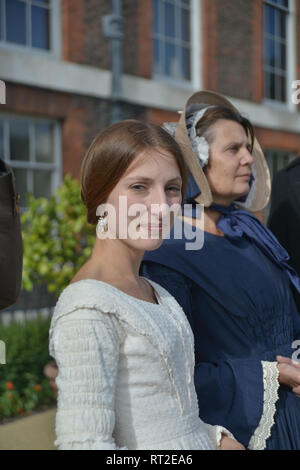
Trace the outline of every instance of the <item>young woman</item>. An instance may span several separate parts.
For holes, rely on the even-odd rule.
[[[196,209],[199,204],[204,204],[204,244],[201,250],[191,252],[184,249],[185,240],[166,240],[156,252],[146,253],[142,272],[166,288],[182,306],[194,330],[196,362],[195,381],[201,418],[212,424],[221,424],[227,428],[249,449],[300,449],[300,367],[291,359],[299,357],[300,321],[291,290],[291,282],[300,292],[300,280],[287,262],[288,255],[268,229],[249,211],[260,211],[267,205],[270,189],[270,180],[263,154],[255,138],[252,125],[225,98],[210,92],[198,92],[187,101],[174,136],[182,146],[191,173],[187,196]],[[196,225],[197,220],[194,216],[187,222]]]
[[[60,296],[53,315],[50,333],[50,350],[58,365],[59,373],[56,381],[58,388],[58,407],[56,423],[57,447],[63,449],[243,449],[223,427],[206,425],[200,420],[193,380],[194,366],[193,336],[183,311],[164,288],[139,276],[140,263],[145,251],[159,248],[166,227],[176,214],[168,209],[173,206],[179,210],[186,184],[186,170],[179,146],[164,130],[154,125],[128,120],[116,124],[102,131],[92,143],[83,161],[81,174],[82,198],[87,209],[88,221],[97,225],[97,238],[92,254]]]

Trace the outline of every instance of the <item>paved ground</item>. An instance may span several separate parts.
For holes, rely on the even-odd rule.
[[[56,408],[52,408],[46,411],[35,413],[29,416],[19,418],[5,424],[0,424],[0,450],[57,450],[53,443],[55,439],[55,420]]]

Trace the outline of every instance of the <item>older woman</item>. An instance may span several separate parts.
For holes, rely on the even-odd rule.
[[[195,354],[196,358],[195,381],[201,418],[212,424],[217,423],[227,427],[248,449],[300,449],[300,367],[291,358],[297,358],[297,339],[300,339],[300,319],[290,288],[291,283],[300,291],[299,278],[287,263],[288,256],[276,239],[251,212],[262,210],[268,202],[270,187],[269,173],[260,147],[254,136],[253,127],[225,98],[210,92],[201,92],[193,95],[187,102],[178,125],[168,125],[169,132],[173,131],[184,152],[190,171],[187,201],[195,206],[191,218],[184,218],[184,224],[189,223],[197,227],[196,209],[204,204],[204,243],[202,249],[186,251],[186,238],[173,237],[165,241],[156,252],[147,253],[143,260],[142,273],[165,287],[182,306],[191,324],[195,338]]]

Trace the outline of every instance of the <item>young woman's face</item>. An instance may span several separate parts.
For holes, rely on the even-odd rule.
[[[179,168],[173,155],[162,149],[152,149],[143,152],[137,156],[109,196],[107,203],[115,208],[116,228],[116,238],[120,239],[131,246],[142,251],[153,250],[159,247],[164,237],[168,234],[176,216],[180,210],[182,180]],[[108,231],[114,223],[108,216]],[[176,214],[170,210],[171,206],[177,210]]]
[[[228,205],[238,198],[247,194],[250,189],[249,183],[251,174],[251,166],[253,163],[253,158],[250,152],[251,147],[247,136],[244,129],[240,124],[230,120],[220,119],[211,128],[214,136],[214,140],[210,146],[210,156],[208,164],[204,171],[212,192],[214,202],[225,205]]]

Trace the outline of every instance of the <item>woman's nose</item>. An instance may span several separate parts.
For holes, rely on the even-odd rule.
[[[248,149],[244,149],[241,160],[241,164],[246,165],[246,164],[251,165],[253,164],[254,160],[253,156],[252,155]]]
[[[158,189],[154,191],[153,196],[151,199],[151,213],[161,218],[165,216],[165,215],[168,211],[169,207],[168,201],[164,188],[162,189]]]

